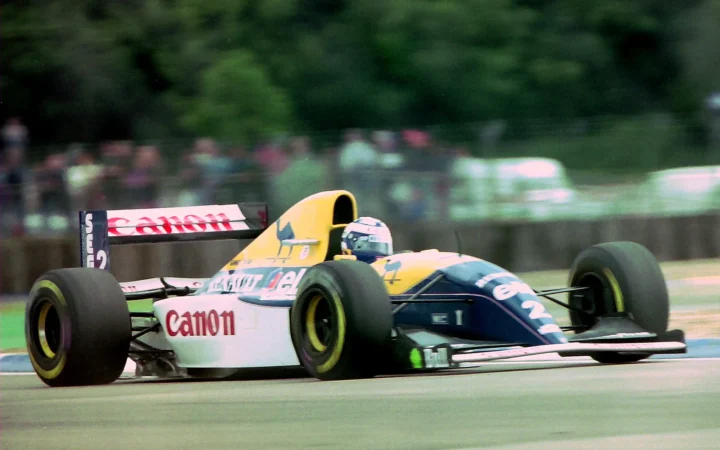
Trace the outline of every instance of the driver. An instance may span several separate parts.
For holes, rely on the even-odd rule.
[[[372,263],[379,259],[389,256],[393,254],[393,244],[391,232],[385,223],[377,219],[369,217],[361,217],[346,226],[343,232],[341,246],[343,255],[353,255],[360,261],[368,263]]]

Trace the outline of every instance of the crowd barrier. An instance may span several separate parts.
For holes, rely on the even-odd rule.
[[[396,250],[411,250],[436,249],[448,251],[458,251],[480,257],[516,272],[569,268],[576,255],[585,248],[600,242],[623,240],[635,241],[649,248],[660,261],[674,261],[720,257],[720,213],[696,216],[678,217],[627,217],[590,221],[575,220],[532,223],[502,223],[492,222],[456,225],[448,224],[390,224],[394,237]],[[113,247],[111,253],[111,269],[120,282],[159,276],[202,277],[210,276],[245,246],[247,241],[223,242],[204,242],[132,245]],[[77,238],[25,238],[3,240],[0,246],[0,294],[22,294],[28,292],[34,280],[44,272],[54,268],[79,266],[79,249]]]

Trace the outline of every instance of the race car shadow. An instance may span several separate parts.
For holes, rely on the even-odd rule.
[[[133,378],[124,380],[127,384],[144,383],[150,383],[207,382],[232,381],[250,381],[294,379],[312,378],[304,368],[298,367],[278,367],[276,368],[255,368],[223,370],[207,370],[197,371],[186,377],[149,377]]]
[[[623,366],[630,366],[644,364],[662,363],[662,360],[645,360],[634,363],[616,364],[603,364],[592,360],[582,361],[571,361],[556,360],[552,361],[519,361],[511,362],[507,361],[486,363],[481,366],[467,368],[411,371],[400,373],[378,375],[376,378],[434,377],[471,375],[539,370],[579,369],[591,367]],[[148,383],[177,383],[190,382],[195,383],[231,381],[248,381],[299,380],[310,382],[322,382],[309,375],[307,371],[300,367],[280,367],[276,368],[256,368],[233,370],[224,372],[209,371],[186,377],[159,378],[149,377],[122,380],[125,384]]]
[[[645,360],[633,363],[612,364],[608,363],[603,364],[593,360],[571,361],[565,361],[561,360],[514,361],[488,362],[480,366],[464,368],[415,371],[399,374],[393,374],[383,375],[382,378],[405,377],[432,376],[454,376],[498,373],[539,370],[581,369],[591,367],[626,366],[632,366],[646,364],[662,363],[662,360]]]

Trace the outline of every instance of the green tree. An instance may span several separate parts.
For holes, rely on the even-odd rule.
[[[5,2],[0,33],[5,48],[2,87],[7,114],[20,114],[29,121],[35,141],[97,140],[112,137],[167,137],[199,133],[228,133],[236,137],[293,125],[308,131],[355,127],[392,127],[505,119],[550,118],[557,120],[608,114],[636,114],[650,110],[688,110],[696,106],[711,82],[714,0],[643,0],[618,2],[603,0],[366,0],[353,2],[333,0],[131,0],[119,3],[96,0],[59,0],[55,2]],[[699,27],[672,27],[689,9]],[[223,111],[237,116],[215,123]]]
[[[32,137],[37,141],[66,142],[72,140],[93,140],[110,137],[126,137],[131,131],[127,118],[142,110],[146,92],[138,84],[141,74],[132,64],[131,55],[110,29],[105,28],[107,19],[92,1],[68,1],[43,4],[29,3],[25,5],[11,4],[3,7],[3,25],[0,29],[5,61],[2,80],[3,100],[7,113],[21,115],[32,125]]]
[[[720,90],[720,79],[717,69],[720,65],[720,0],[706,0],[677,19],[673,25],[680,37],[675,44],[682,62],[682,72],[683,80],[694,87],[699,96],[704,97],[713,92]]]
[[[198,98],[189,104],[190,108],[183,118],[183,123],[195,134],[243,141],[247,139],[283,131],[290,129],[292,113],[289,100],[281,90],[271,84],[264,71],[251,54],[245,51],[233,51],[222,58],[203,73],[200,92]]]

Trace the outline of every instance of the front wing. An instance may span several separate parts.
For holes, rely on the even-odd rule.
[[[522,357],[556,353],[563,357],[578,356],[589,356],[601,352],[616,352],[624,354],[639,354],[646,355],[687,353],[687,348],[683,331],[675,330],[665,333],[661,336],[651,333],[644,333],[643,337],[632,336],[603,339],[603,342],[572,342],[568,343],[530,346],[514,343],[461,341],[444,337],[428,331],[417,329],[411,330],[395,329],[395,359],[404,370],[444,369],[474,367],[483,362],[518,358]],[[447,341],[442,343],[428,342],[443,340]]]

